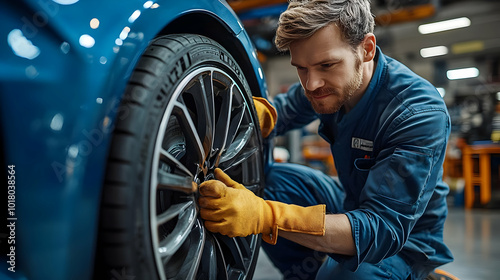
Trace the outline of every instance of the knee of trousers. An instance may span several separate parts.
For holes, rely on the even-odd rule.
[[[264,193],[264,198],[266,199],[306,206],[321,204],[326,204],[330,212],[337,213],[341,211],[344,194],[339,184],[330,177],[322,172],[303,165],[290,163],[274,163],[268,170],[266,174],[266,185]]]

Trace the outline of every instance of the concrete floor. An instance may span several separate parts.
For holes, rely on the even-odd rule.
[[[482,209],[464,210],[463,208],[451,207],[445,226],[445,241],[453,253],[456,261],[443,266],[440,268],[451,273],[461,280],[496,280],[500,279],[500,209]],[[270,262],[265,253],[261,250],[254,278],[256,280],[276,280],[281,279],[281,274]]]

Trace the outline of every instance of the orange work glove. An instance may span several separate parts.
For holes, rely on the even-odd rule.
[[[263,240],[271,244],[276,244],[279,230],[317,235],[321,236],[325,234],[325,205],[320,205],[304,207],[273,201],[264,200],[240,184],[234,181],[218,167],[215,171],[216,180],[204,181],[199,187],[200,195],[198,202],[201,216],[205,221],[205,226],[209,231],[216,232],[232,237],[238,236],[243,237],[252,234],[262,234]]]
[[[259,97],[253,97],[254,105],[257,113],[262,134],[264,138],[268,137],[275,125],[277,120],[277,114],[276,110],[265,98]]]

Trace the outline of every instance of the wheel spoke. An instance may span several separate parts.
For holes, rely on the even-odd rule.
[[[173,174],[160,169],[158,172],[158,189],[164,189],[168,190],[179,191],[189,194],[196,192],[198,186],[194,182],[192,176],[185,176]]]
[[[194,279],[199,269],[207,236],[199,220],[196,220],[189,234],[177,251],[171,256],[167,256],[161,260],[165,272],[162,279]]]
[[[215,248],[211,242],[207,242],[205,243],[210,245],[206,246],[205,247],[203,253],[203,258],[205,261],[201,264],[206,266],[207,267],[203,267],[203,272],[206,274],[202,276],[207,279],[217,279],[217,255]]]
[[[203,256],[203,249],[206,243],[206,235],[204,230],[199,220],[197,220],[189,236],[189,244],[190,245],[188,251],[184,264],[180,270],[183,276],[184,274],[186,279],[194,279],[197,272]]]
[[[220,255],[221,251],[216,239],[212,235],[208,235],[204,245],[202,260],[200,264],[200,270],[197,279],[217,280],[220,279],[226,279],[228,278],[218,277],[219,272],[218,269],[218,265],[221,265],[220,259]],[[221,271],[225,271],[225,265],[223,265]]]
[[[176,168],[182,172],[186,175],[192,177],[194,177],[192,173],[180,162],[174,157],[166,151],[163,149],[161,149],[160,152],[160,160],[166,163],[167,165],[172,166]]]
[[[231,119],[231,107],[233,96],[232,91],[228,91],[223,93],[218,93],[222,98],[222,100],[220,108],[219,117],[216,124],[216,130],[215,134],[216,136],[214,140],[214,148],[219,149],[219,154],[223,152],[225,148],[226,143],[226,139],[228,138],[230,119]]]
[[[206,111],[205,118],[208,120],[207,125],[209,128],[207,131],[207,138],[210,143],[207,148],[210,152],[213,148],[213,142],[215,130],[214,127],[215,114],[214,93],[213,85],[212,80],[212,71],[209,75],[205,75],[200,83],[201,84],[204,100]]]
[[[186,137],[186,141],[188,154],[191,158],[191,153],[196,153],[196,158],[191,161],[202,165],[206,157],[205,151],[198,135],[197,130],[186,107],[182,104],[176,100],[175,104],[174,109],[172,113],[178,118],[181,125],[181,128]]]
[[[250,124],[244,131],[237,135],[237,136],[220,159],[221,164],[233,159],[237,155],[241,152],[246,145],[251,137],[250,137],[254,130],[253,124]],[[239,160],[235,160],[229,165],[240,164],[243,160],[247,159],[257,152],[258,148],[255,147],[250,150],[242,155]]]
[[[196,221],[196,210],[194,204],[188,206],[183,211],[179,213],[178,220],[176,226],[170,234],[160,241],[158,249],[158,252],[164,264],[173,256],[185,241],[188,237]]]
[[[205,72],[197,76],[197,77],[189,88],[182,95],[185,102],[190,103],[192,108],[191,109],[196,116],[196,126],[198,135],[202,142],[204,150],[208,152],[212,149],[213,131],[214,107],[213,95],[212,78],[211,72]],[[189,100],[189,102],[185,100]]]
[[[240,247],[237,241],[236,242],[237,238],[230,238],[226,236],[222,236],[220,237],[221,241],[228,247],[226,248],[230,250],[234,262],[232,266],[237,269],[241,270],[245,270],[245,265],[244,258],[240,249]]]
[[[251,257],[252,251],[250,247],[250,243],[252,242],[248,242],[247,237],[241,237],[239,238],[234,238],[234,239],[238,245],[238,249],[239,248],[241,253],[244,258],[248,258],[250,255]]]
[[[173,218],[178,216],[183,212],[189,207],[192,206],[193,202],[191,201],[186,201],[188,202],[176,204],[169,207],[167,211],[157,216],[157,225],[161,225],[173,219]]]
[[[230,122],[228,130],[226,143],[232,143],[241,125],[245,111],[246,107],[244,103],[243,104],[237,105],[233,107],[234,106],[231,106],[232,108],[229,119],[230,119]],[[234,95],[233,90],[234,92],[234,84],[231,90],[231,95]]]
[[[218,133],[220,141],[223,141],[222,147],[215,163],[216,166],[231,159],[239,153],[243,148],[251,137],[253,130],[253,124],[248,124],[246,128],[242,132],[242,122],[244,118],[246,110],[246,105],[245,103],[233,106],[233,103],[238,101],[237,98],[230,98],[230,100],[226,100],[224,115],[220,115],[217,126],[220,130],[224,132],[222,137]],[[234,96],[234,92],[240,93],[239,90],[235,90],[235,85],[233,84],[230,90],[229,96]],[[223,119],[222,116],[226,116]],[[223,126],[223,129],[220,127]]]

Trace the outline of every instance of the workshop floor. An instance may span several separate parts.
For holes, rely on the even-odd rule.
[[[450,248],[454,255],[455,261],[440,268],[453,274],[461,280],[493,280],[500,279],[500,209],[481,209],[465,210],[461,208],[450,208],[448,218],[445,225],[445,241]],[[254,276],[254,280],[277,280],[281,279],[281,275],[277,269],[271,264],[265,253],[261,249],[256,271]]]

